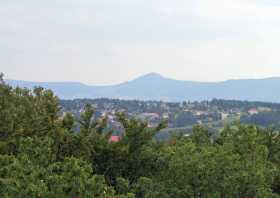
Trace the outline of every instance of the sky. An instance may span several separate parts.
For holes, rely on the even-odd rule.
[[[146,73],[155,72],[171,78],[198,81],[221,81],[229,79],[250,78],[262,78],[276,76],[280,76],[280,0],[116,0],[0,0],[0,72],[4,73],[6,78],[33,81],[77,81],[93,85],[102,85],[113,84],[129,80]]]

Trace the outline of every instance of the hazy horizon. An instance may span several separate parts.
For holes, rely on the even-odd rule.
[[[253,79],[280,76],[280,61],[278,54],[280,43],[279,35],[280,31],[280,2],[272,0],[267,1],[261,0],[256,1],[250,0],[176,0],[172,1],[162,0],[137,0],[132,2],[128,0],[82,0],[78,1],[68,0],[52,0],[48,1],[36,0],[8,1],[0,0],[0,51],[1,55],[0,64],[0,71],[5,73],[6,78],[11,79],[40,82],[62,82],[69,81],[80,82],[91,85],[109,85],[121,83],[151,72],[155,72],[167,77],[182,80],[210,82],[224,81],[231,79]]]
[[[91,84],[78,81],[34,81],[18,79],[14,79],[8,78],[4,75],[4,80],[13,81],[19,81],[35,83],[79,83],[90,86],[113,86],[125,83],[128,83],[135,80],[146,77],[147,76],[160,76],[165,79],[175,80],[178,81],[182,81],[198,83],[220,83],[228,81],[241,80],[261,80],[268,79],[279,78],[280,80],[280,76],[272,76],[260,78],[235,78],[217,81],[202,81],[194,80],[182,79],[178,79],[163,75],[159,73],[153,72],[149,72],[151,73],[147,73],[140,75],[135,76],[123,81],[116,83],[108,84],[110,83],[100,84]]]

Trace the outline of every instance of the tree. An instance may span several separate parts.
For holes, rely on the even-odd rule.
[[[0,84],[4,84],[4,75],[1,71],[0,76]]]
[[[84,197],[111,198],[154,198],[158,197],[167,198],[187,197],[194,198],[236,198],[251,198],[262,197],[275,198],[279,197],[279,183],[280,179],[279,158],[279,132],[271,129],[261,129],[255,126],[239,124],[225,127],[215,140],[206,128],[199,126],[194,127],[192,133],[189,137],[175,137],[168,141],[159,142],[154,137],[167,125],[166,121],[161,122],[157,127],[151,128],[146,123],[134,118],[129,118],[123,114],[118,114],[118,119],[123,129],[120,141],[115,143],[109,143],[111,132],[106,117],[96,117],[92,105],[86,105],[84,112],[76,119],[72,114],[61,112],[58,98],[49,90],[38,88],[31,90],[19,88],[14,89],[4,83],[0,83],[0,197],[71,197],[75,198]],[[176,110],[177,104],[169,104]]]
[[[211,141],[210,143],[210,135],[207,129],[199,125],[195,125],[197,126],[194,126],[191,137],[192,141],[196,144],[200,146],[205,146],[210,145]]]
[[[125,162],[125,167],[131,172],[124,172],[124,174],[131,183],[135,183],[141,176],[144,177],[150,175],[156,174],[156,172],[160,170],[160,165],[157,163],[160,163],[158,154],[156,152],[153,147],[153,139],[156,134],[160,132],[160,130],[166,127],[167,123],[166,121],[161,122],[157,127],[153,128],[148,128],[148,124],[146,122],[142,122],[134,118],[128,120],[124,114],[119,114],[118,117],[119,120],[122,124],[124,128],[124,132],[122,136],[120,144],[127,148],[127,158]]]

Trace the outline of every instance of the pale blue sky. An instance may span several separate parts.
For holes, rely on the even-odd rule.
[[[170,77],[180,79],[202,81],[218,81],[235,78],[259,78],[273,76],[280,76],[280,60],[279,56],[280,46],[280,2],[275,0],[149,0],[0,0],[0,71],[4,72],[7,78],[37,81],[78,81],[90,84],[112,84],[124,81],[149,72],[157,72]]]

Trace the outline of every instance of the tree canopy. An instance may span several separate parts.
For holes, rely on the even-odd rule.
[[[202,126],[195,126],[190,137],[173,137],[165,141],[158,141],[154,138],[168,122],[164,121],[154,128],[149,127],[147,123],[134,118],[129,118],[123,113],[117,114],[118,120],[124,130],[118,142],[109,142],[112,132],[108,127],[106,117],[95,117],[93,105],[86,105],[79,119],[69,113],[61,115],[58,98],[49,90],[45,90],[39,87],[30,90],[22,88],[13,88],[4,83],[2,75],[0,77],[0,197],[71,197],[75,198],[86,197],[109,198],[155,198],[159,197],[168,198],[184,197],[189,198],[266,198],[280,197],[280,137],[279,132],[272,129],[261,129],[255,126],[238,124],[225,127],[219,135],[214,137]]]

